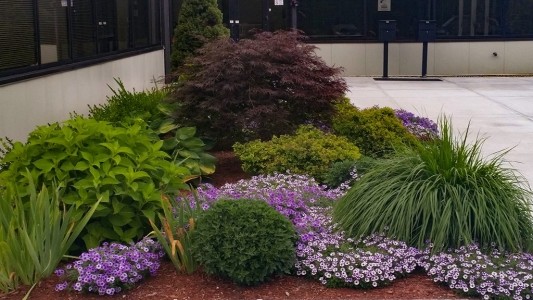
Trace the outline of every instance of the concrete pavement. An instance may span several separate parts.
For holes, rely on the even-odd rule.
[[[505,157],[527,180],[533,186],[533,77],[443,77],[441,81],[377,81],[369,77],[345,77],[350,89],[347,95],[353,104],[359,107],[384,106],[395,108],[402,108],[422,116],[428,117],[436,121],[443,113],[451,118],[454,129],[463,132],[470,121],[470,139],[476,138],[476,133],[487,139],[482,150],[485,156],[500,150],[515,147]]]

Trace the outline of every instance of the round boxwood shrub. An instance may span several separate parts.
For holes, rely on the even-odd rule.
[[[386,156],[407,145],[413,145],[418,143],[417,138],[408,131],[397,116],[392,108],[384,107],[383,108],[375,107],[364,109],[360,109],[352,105],[347,98],[346,98],[336,105],[336,112],[333,118],[333,128],[335,133],[346,137],[357,145],[363,155],[377,158]]]
[[[292,223],[282,215],[263,201],[246,199],[237,200],[220,200],[216,202],[198,218],[196,230],[193,237],[193,252],[206,273],[228,278],[241,285],[254,285],[264,281],[274,274],[289,273],[295,262],[295,244],[297,236]]]
[[[357,147],[353,143],[349,142],[346,138],[323,132],[309,125],[305,125],[300,127],[294,135],[282,135],[278,137],[273,137],[272,140],[264,142],[257,140],[243,144],[237,143],[233,147],[236,154],[241,161],[243,170],[249,173],[256,174],[271,174],[276,172],[283,173],[290,169],[290,173],[301,174],[307,174],[321,181],[329,168],[334,162],[348,160],[356,160],[361,156]]]
[[[513,169],[503,165],[502,158],[506,151],[489,159],[482,159],[481,154],[482,140],[477,140],[472,144],[466,144],[468,132],[459,139],[454,139],[448,120],[441,122],[441,138],[433,140],[414,150],[407,150],[395,157],[376,161],[372,169],[362,176],[353,186],[346,195],[337,202],[333,212],[334,220],[352,237],[366,236],[378,232],[383,232],[398,239],[419,247],[425,247],[428,240],[433,244],[433,252],[478,243],[481,248],[495,248],[513,251],[531,251],[533,247],[533,227],[531,193],[524,183],[524,179],[515,173]]]

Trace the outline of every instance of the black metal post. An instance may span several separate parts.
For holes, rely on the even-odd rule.
[[[230,38],[232,39],[236,42],[239,40],[240,36],[240,24],[239,17],[238,4],[238,0],[229,0],[228,6],[229,18]]]
[[[426,77],[427,73],[427,69],[428,51],[428,42],[424,40],[423,44],[422,69],[422,77]]]
[[[291,5],[291,29],[293,30],[297,30],[297,13],[298,1],[296,0],[292,0]]]
[[[388,78],[388,43],[386,40],[384,43],[383,66],[383,78]]]

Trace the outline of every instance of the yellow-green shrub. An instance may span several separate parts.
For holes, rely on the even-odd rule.
[[[349,142],[346,138],[323,132],[311,126],[301,126],[294,135],[283,135],[272,138],[272,140],[264,142],[258,140],[242,144],[237,142],[233,147],[234,151],[241,161],[243,170],[249,173],[256,174],[268,174],[276,172],[284,172],[288,170],[293,173],[298,174],[307,174],[321,180],[327,171],[330,165],[337,161],[352,160],[356,160],[361,156],[358,148],[353,144]]]
[[[401,121],[397,118],[393,109],[386,107],[374,107],[361,110],[351,104],[347,98],[336,105],[336,113],[333,118],[333,128],[335,133],[346,137],[360,148],[363,155],[376,158],[386,156],[394,152],[395,149],[409,145],[417,144],[416,138],[403,126]]]

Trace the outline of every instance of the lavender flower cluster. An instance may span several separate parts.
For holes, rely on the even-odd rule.
[[[159,261],[165,254],[161,245],[151,239],[145,238],[139,242],[128,246],[115,243],[110,244],[106,243],[99,247],[91,249],[83,254],[74,262],[56,270],[55,274],[66,280],[56,286],[57,292],[71,288],[76,291],[97,293],[100,295],[113,295],[131,287],[146,276],[155,274],[160,265]]]
[[[442,282],[448,284],[450,288],[472,295],[480,295],[485,299],[501,298],[521,300],[520,299],[533,299],[533,255],[528,253],[502,253],[494,249],[490,255],[483,254],[477,245],[472,245],[454,250],[433,255],[429,255],[429,249],[424,256],[422,265],[435,282]]]
[[[428,140],[434,138],[438,136],[438,128],[436,123],[428,118],[417,116],[412,113],[402,109],[395,110],[395,114],[402,122],[402,123],[407,130],[418,138],[422,140]]]
[[[344,194],[349,186],[343,185],[335,189],[327,189],[327,187],[319,184],[311,177],[303,175],[287,174],[274,174],[272,175],[259,175],[247,180],[242,180],[233,184],[227,184],[219,188],[213,186],[208,184],[201,186],[197,189],[199,198],[202,199],[202,205],[204,209],[208,208],[210,203],[222,198],[231,199],[239,199],[248,198],[262,200],[266,202],[282,214],[291,220],[299,232],[304,231],[309,225],[318,226],[317,222],[309,213],[309,206],[315,205],[326,202],[330,204]]]
[[[380,235],[374,235],[357,240],[346,238],[343,232],[336,230],[326,208],[311,208],[311,214],[315,219],[320,221],[321,226],[301,235],[297,245],[297,262],[295,266],[297,275],[308,276],[316,278],[322,283],[329,286],[353,286],[368,288],[384,285],[394,280],[399,276],[410,273],[419,265],[420,251],[415,248],[408,247],[405,243],[386,238]]]

